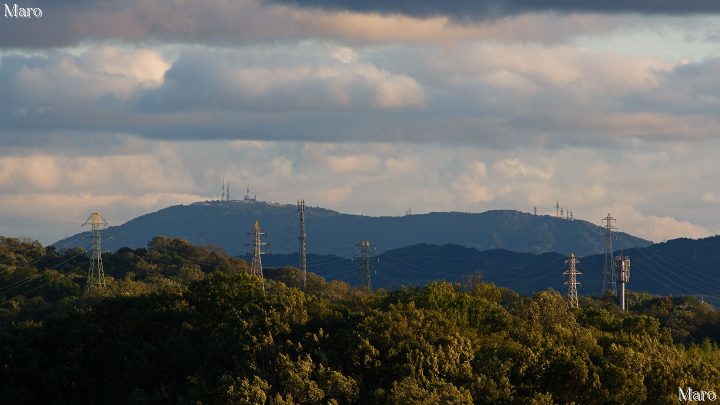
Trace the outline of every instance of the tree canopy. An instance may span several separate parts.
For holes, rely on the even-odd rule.
[[[632,307],[624,313],[598,299],[582,296],[580,309],[570,310],[559,292],[548,290],[526,297],[471,277],[462,283],[432,282],[424,286],[372,292],[358,290],[309,274],[307,290],[299,290],[297,268],[271,269],[264,280],[248,274],[247,263],[212,247],[194,246],[182,240],[157,237],[144,249],[123,249],[105,256],[110,286],[101,294],[82,293],[87,258],[81,250],[61,251],[29,241],[0,238],[0,379],[0,403],[160,403],[307,404],[568,403],[584,404],[677,402],[679,386],[720,390],[720,315],[716,309],[693,298],[652,296],[633,292]]]

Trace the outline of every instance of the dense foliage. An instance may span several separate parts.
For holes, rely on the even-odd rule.
[[[560,294],[548,289],[528,298],[471,277],[464,283],[431,282],[425,286],[370,293],[310,275],[306,292],[297,289],[298,273],[292,268],[267,270],[265,280],[249,275],[245,261],[230,258],[217,249],[193,246],[181,240],[156,237],[146,249],[124,249],[105,256],[110,285],[103,295],[82,295],[83,271],[88,259],[78,251],[59,252],[32,242],[0,238],[0,291],[3,295],[0,332],[0,401],[4,403],[343,403],[393,403],[404,404],[469,403],[670,403],[678,400],[678,387],[720,390],[720,315],[716,309],[693,298],[673,298],[634,294],[632,311],[623,314],[601,300],[583,297],[580,310],[569,310]]]

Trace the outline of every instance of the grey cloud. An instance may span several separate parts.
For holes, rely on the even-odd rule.
[[[291,47],[243,47],[231,49],[183,49],[173,62],[150,50],[95,47],[78,56],[58,51],[47,53],[45,57],[5,56],[0,59],[0,79],[7,83],[23,83],[27,86],[8,86],[0,102],[0,144],[31,147],[38,144],[109,146],[125,133],[156,140],[231,139],[330,142],[396,142],[426,144],[469,145],[505,149],[518,147],[549,148],[580,146],[603,148],[620,146],[635,138],[656,141],[708,140],[716,138],[720,128],[715,113],[720,90],[715,83],[716,59],[661,71],[642,60],[588,55],[568,47],[529,49],[525,47],[485,45],[456,52],[439,47],[403,48],[355,53],[351,50],[323,44],[308,44]]]
[[[653,88],[645,92],[628,95],[621,100],[622,109],[629,112],[658,112],[680,116],[695,117],[713,117],[720,109],[720,83],[716,80],[717,74],[720,69],[720,59],[716,58],[700,62],[687,62],[679,65],[670,71],[657,73],[662,81],[662,85]]]
[[[283,23],[288,17],[270,12],[259,6],[255,0],[166,1],[162,0],[105,0],[61,1],[44,0],[31,4],[43,8],[43,18],[31,21],[2,18],[0,25],[0,48],[43,48],[70,45],[88,41],[118,40],[132,42],[158,41],[174,43],[190,43],[207,42],[219,44],[228,43],[244,43],[260,40],[290,39],[297,30]]]
[[[688,0],[684,1],[668,0],[503,0],[388,0],[265,0],[269,3],[289,4],[294,6],[391,14],[401,14],[419,17],[425,17],[443,15],[462,20],[475,19],[488,19],[537,12],[581,13],[631,13],[673,15],[715,14],[720,12],[720,3],[713,0]]]
[[[284,111],[332,111],[412,108],[422,106],[424,99],[423,91],[414,79],[406,75],[398,75],[366,63],[343,62],[332,58],[333,48],[301,46],[291,51],[253,48],[240,52],[231,50],[190,52],[181,56],[165,74],[164,83],[159,88],[146,91],[139,100],[139,108],[144,111],[261,111],[265,112]],[[286,55],[287,59],[281,62],[279,55]]]
[[[321,39],[354,43],[413,42],[436,42],[472,38],[487,38],[504,41],[518,40],[545,43],[561,42],[574,35],[604,32],[626,26],[627,22],[617,18],[610,19],[600,15],[568,15],[561,18],[540,13],[477,24],[455,24],[437,20],[429,21],[412,18],[398,18],[372,14],[360,15],[297,7],[280,2],[265,2],[261,0],[118,0],[44,1],[32,4],[43,8],[43,19],[29,21],[0,18],[0,49],[60,47],[102,41],[117,41],[133,43],[198,44],[226,45],[235,44],[295,42],[299,39]],[[456,6],[447,6],[461,14],[462,2]]]

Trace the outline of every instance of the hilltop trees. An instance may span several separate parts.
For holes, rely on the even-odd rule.
[[[11,241],[1,250],[5,274],[25,271],[51,283],[29,294],[6,298],[0,331],[0,402],[143,403],[324,404],[547,403],[665,403],[677,401],[677,386],[713,389],[720,380],[720,353],[716,336],[718,311],[696,300],[637,296],[635,310],[626,314],[586,297],[581,309],[569,310],[559,292],[544,291],[527,298],[473,278],[463,285],[442,282],[373,293],[355,290],[346,285],[311,276],[307,293],[294,288],[296,269],[267,272],[278,280],[263,280],[247,274],[247,264],[212,248],[192,246],[181,240],[157,238],[145,249],[122,249],[106,259],[126,264],[125,270],[114,269],[112,287],[102,296],[81,295],[79,272],[63,262],[73,254]],[[52,270],[36,266],[41,260],[55,266]]]

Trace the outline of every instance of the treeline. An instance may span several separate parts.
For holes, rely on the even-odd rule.
[[[35,243],[2,238],[0,244],[0,403],[230,403],[245,404],[336,403],[340,404],[533,403],[538,404],[673,403],[678,400],[678,387],[720,391],[720,315],[716,309],[693,298],[633,294],[631,311],[623,313],[600,299],[583,297],[580,310],[569,310],[558,292],[547,290],[528,298],[481,281],[477,275],[461,283],[432,282],[424,286],[369,293],[311,275],[305,292],[298,289],[299,273],[293,268],[267,270],[265,281],[248,274],[246,261],[229,257],[217,248],[193,246],[181,239],[155,238],[146,249],[124,249],[104,256],[109,288],[101,295],[82,294],[87,259],[81,250],[61,251]]]

